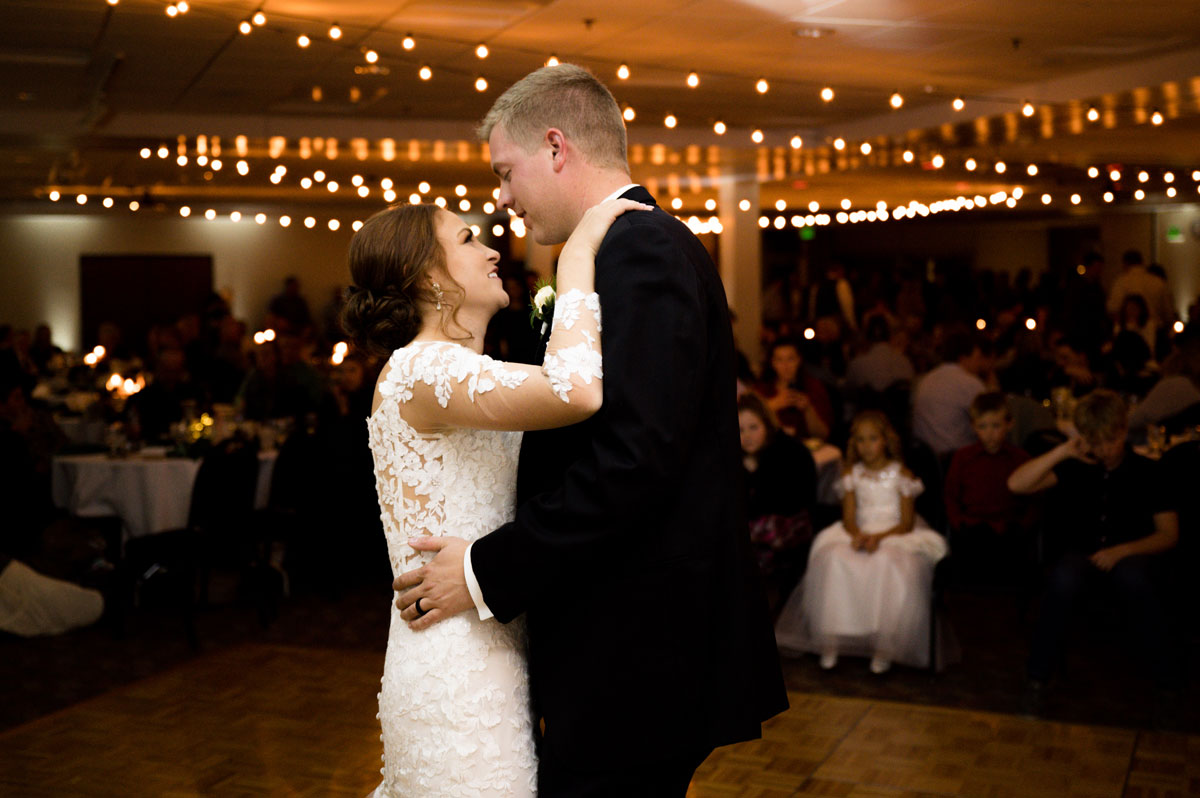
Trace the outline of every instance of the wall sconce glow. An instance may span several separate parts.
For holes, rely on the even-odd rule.
[[[626,64],[622,63],[618,68],[616,73],[618,78],[622,80],[627,80],[630,76],[630,72],[629,68]]]
[[[961,111],[965,106],[964,100],[960,97],[956,97],[952,102],[952,107],[954,111]]]
[[[831,102],[835,97],[834,90],[830,87],[825,87],[821,90],[820,95],[821,99],[826,102]]]
[[[769,84],[765,78],[759,78],[755,85],[756,91],[760,94],[766,94],[769,90]]]
[[[686,81],[687,85],[691,88],[695,88],[699,86],[700,80],[699,75],[693,71],[688,74]]]
[[[720,135],[724,135],[727,130],[726,124],[722,121],[718,121],[714,123],[713,129],[715,134]]]

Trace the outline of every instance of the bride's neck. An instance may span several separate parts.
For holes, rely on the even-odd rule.
[[[414,340],[421,341],[444,341],[458,344],[471,349],[482,354],[485,334],[490,317],[484,318],[461,309],[455,316],[448,310],[438,311],[432,308],[423,316],[422,325]]]

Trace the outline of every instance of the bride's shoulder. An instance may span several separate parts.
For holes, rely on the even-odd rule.
[[[380,380],[380,393],[385,396],[394,396],[403,401],[412,400],[415,386],[422,384],[433,389],[433,396],[442,407],[446,407],[455,385],[465,383],[471,400],[478,394],[491,390],[498,384],[507,387],[517,387],[527,376],[521,371],[455,342],[434,340],[418,340],[394,351]]]

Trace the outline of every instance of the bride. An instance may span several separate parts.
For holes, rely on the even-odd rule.
[[[556,278],[558,291],[545,357],[540,367],[500,362],[481,354],[488,320],[510,301],[498,274],[499,254],[481,243],[460,217],[431,205],[394,206],[373,216],[353,238],[348,259],[353,282],[343,314],[344,328],[361,348],[390,357],[379,378],[368,426],[379,504],[394,576],[433,556],[416,552],[406,542],[417,535],[454,536],[471,541],[510,521],[515,511],[515,480],[521,432],[576,424],[598,411],[601,401],[600,305],[593,285],[595,252],[613,220],[626,211],[651,207],[619,198],[591,208],[562,249]],[[377,798],[535,795],[537,770],[521,625],[479,620],[473,613],[462,613],[421,632],[412,632],[393,604],[379,705],[384,749],[383,781],[373,794]]]

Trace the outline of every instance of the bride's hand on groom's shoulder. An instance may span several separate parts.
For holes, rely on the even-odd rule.
[[[444,619],[474,608],[464,575],[464,557],[468,542],[455,537],[417,537],[409,540],[409,544],[414,550],[436,552],[434,559],[420,567],[402,574],[393,581],[393,589],[398,592],[396,607],[401,610],[401,616],[415,632],[426,629]]]

